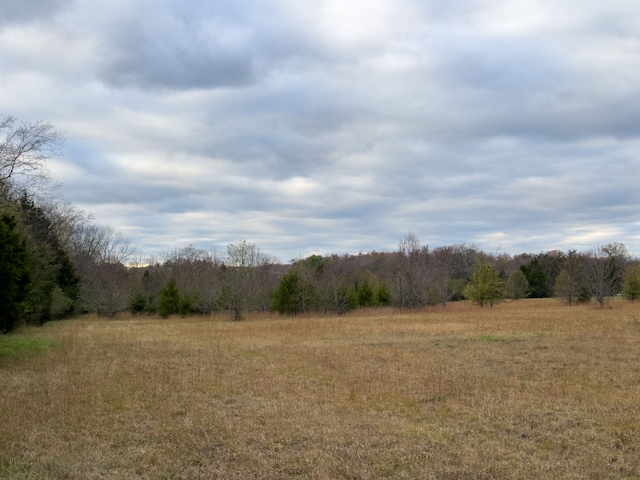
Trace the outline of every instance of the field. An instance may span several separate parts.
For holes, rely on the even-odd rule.
[[[520,300],[482,309],[464,302],[412,312],[373,310],[337,317],[308,317],[250,316],[243,322],[229,322],[227,317],[158,319],[154,318],[82,319],[53,323],[0,338],[0,479],[119,479],[298,478],[335,479],[410,478],[466,479],[470,478],[571,479],[640,478],[640,305],[616,299],[603,310],[593,305],[568,307],[554,300]]]

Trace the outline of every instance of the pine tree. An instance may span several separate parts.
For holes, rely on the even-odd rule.
[[[474,264],[471,281],[464,291],[465,296],[482,307],[487,303],[492,306],[504,298],[506,294],[506,288],[505,284],[494,269],[482,255]]]
[[[179,313],[181,309],[181,299],[180,294],[177,288],[175,279],[171,279],[161,293],[157,309],[158,314],[165,319],[170,315]]]

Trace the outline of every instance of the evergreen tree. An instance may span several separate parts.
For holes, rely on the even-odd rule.
[[[623,295],[628,299],[634,301],[640,299],[640,265],[636,265],[638,266],[628,268],[625,274],[623,284]]]
[[[31,278],[29,256],[26,240],[16,229],[16,222],[14,218],[3,213],[0,217],[0,332],[6,333],[14,328],[22,318],[23,312],[23,304],[27,297]]]
[[[283,276],[273,296],[273,308],[281,314],[296,314],[301,311],[299,299],[300,275],[296,270],[292,270]]]
[[[129,301],[129,305],[128,307],[131,313],[135,314],[139,314],[145,311],[147,304],[147,300],[143,294],[139,291],[136,291],[132,296]]]
[[[295,314],[307,312],[312,306],[315,290],[313,285],[309,278],[304,274],[305,266],[293,269],[283,276],[278,286],[273,295],[272,307],[277,311],[284,314]]]
[[[34,201],[24,193],[19,201],[21,225],[26,234],[28,247],[31,253],[32,269],[32,277],[31,288],[25,306],[25,319],[27,323],[36,324],[42,324],[52,319],[55,315],[59,317],[72,313],[75,301],[79,298],[79,280],[68,254],[61,244],[52,226],[51,220],[43,209],[36,205]]]
[[[157,309],[158,314],[165,319],[170,315],[180,313],[181,307],[181,301],[180,294],[177,288],[175,280],[171,279],[161,293]]]
[[[562,264],[565,258],[561,252],[554,251],[541,254],[539,254],[526,265],[522,265],[520,269],[526,276],[529,286],[529,298],[548,298],[553,297],[554,293],[553,286],[556,278],[562,268]]]
[[[362,283],[356,282],[356,290],[358,298],[358,305],[361,307],[367,307],[374,306],[376,303],[375,293],[368,279],[365,279]]]
[[[381,306],[387,306],[391,305],[391,295],[388,290],[386,283],[382,282],[375,293],[375,301],[376,305]]]
[[[480,256],[474,265],[471,281],[464,291],[465,296],[482,307],[487,303],[492,306],[504,298],[506,293],[506,286],[494,269],[484,256]]]

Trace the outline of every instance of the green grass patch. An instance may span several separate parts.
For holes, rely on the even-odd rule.
[[[16,361],[27,359],[37,355],[48,349],[59,345],[59,341],[47,339],[33,338],[28,338],[10,335],[0,336],[0,367]]]
[[[473,340],[480,342],[493,343],[520,342],[533,339],[537,336],[529,334],[523,333],[525,334],[500,335],[488,334],[472,337],[472,341]]]

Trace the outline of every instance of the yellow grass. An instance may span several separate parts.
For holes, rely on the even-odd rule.
[[[319,479],[420,478],[613,478],[640,478],[640,305],[615,300],[605,310],[590,306],[569,307],[552,300],[524,300],[482,309],[463,302],[416,312],[385,310],[359,311],[343,317],[250,317],[242,322],[228,322],[226,317],[157,319],[123,318],[116,320],[84,318],[21,331],[17,336],[47,340],[51,346],[43,352],[0,365],[0,479],[102,479],[315,478]]]

